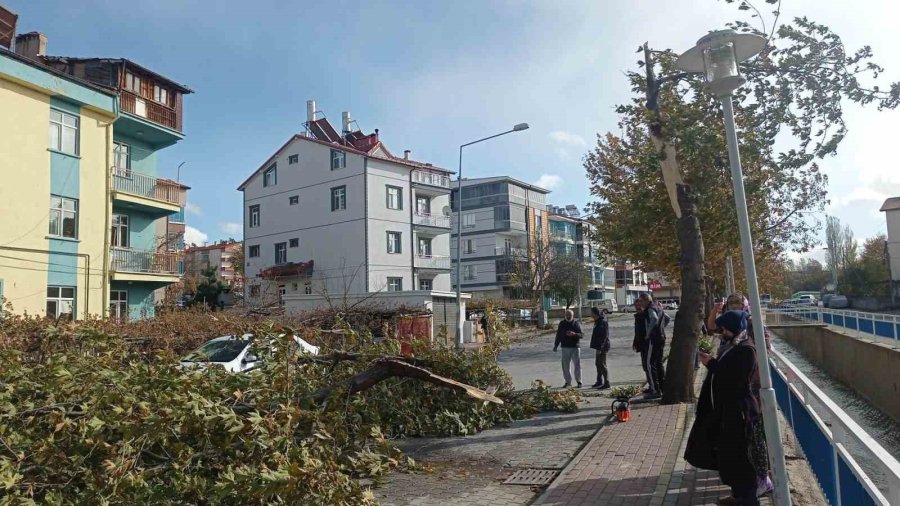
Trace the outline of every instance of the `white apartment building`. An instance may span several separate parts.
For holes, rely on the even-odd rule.
[[[450,171],[409,159],[409,151],[397,158],[379,141],[378,130],[367,136],[353,126],[349,113],[343,113],[343,131],[339,135],[310,100],[305,133],[294,135],[256,170],[238,189],[243,192],[246,301],[259,305],[281,301],[290,313],[343,301],[351,301],[377,294],[380,302],[404,300],[403,305],[420,302],[433,309],[437,320],[455,321],[455,294],[450,294]]]
[[[450,246],[453,252],[456,247],[456,218],[462,214],[461,287],[477,298],[522,298],[512,281],[512,262],[528,261],[530,249],[541,243],[547,248],[549,234],[545,200],[548,190],[505,176],[462,180],[462,212],[456,212],[457,190],[453,190],[452,200],[454,208]]]

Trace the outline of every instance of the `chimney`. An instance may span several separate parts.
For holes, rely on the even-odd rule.
[[[47,44],[47,37],[43,34],[39,32],[31,32],[19,35],[15,38],[15,53],[36,61],[41,61],[38,57],[46,54]]]
[[[409,160],[409,155],[410,157],[411,150],[404,150],[404,158],[405,160]]]
[[[342,133],[345,135],[350,133],[350,122],[351,124],[350,114],[347,110],[342,113]]]
[[[307,100],[307,123],[311,123],[315,120],[316,104],[315,100]]]

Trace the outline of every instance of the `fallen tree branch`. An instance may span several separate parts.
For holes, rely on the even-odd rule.
[[[297,363],[332,363],[342,361],[371,360],[374,359],[389,359],[401,361],[410,364],[422,367],[427,367],[432,365],[434,361],[428,360],[423,360],[410,357],[398,356],[393,356],[389,357],[368,355],[364,354],[348,352],[336,352],[327,355],[311,356],[301,356],[296,359]]]

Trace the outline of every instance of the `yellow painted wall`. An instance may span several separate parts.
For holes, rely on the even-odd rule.
[[[50,185],[50,159],[48,132],[50,96],[0,76],[0,204],[0,279],[4,280],[3,294],[18,313],[41,314],[45,312],[48,260],[48,253],[13,251],[5,247],[47,250]],[[108,283],[103,274],[108,201],[106,197],[106,174],[112,149],[111,136],[107,138],[106,125],[114,118],[106,113],[82,108],[80,133],[79,252],[90,254],[90,293],[85,286],[86,259],[78,258],[78,292],[76,304],[79,318],[83,316],[85,308],[92,314],[104,314],[104,294],[108,292]]]

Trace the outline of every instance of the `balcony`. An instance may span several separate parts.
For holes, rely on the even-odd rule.
[[[181,131],[181,125],[177,113],[175,109],[150,99],[145,98],[127,90],[120,91],[120,107],[122,112],[126,112],[149,120],[160,125],[164,126],[176,131]]]
[[[574,244],[575,240],[574,236],[568,233],[560,231],[551,231],[550,238],[551,242],[563,242],[570,243]]]
[[[142,211],[160,215],[175,215],[181,212],[186,199],[186,187],[176,182],[139,173],[129,169],[112,167],[112,184],[113,198],[123,203],[123,207],[140,207]]]
[[[419,269],[447,271],[451,270],[451,258],[446,256],[439,256],[423,254],[416,254],[414,266]]]
[[[167,283],[173,283],[178,280],[180,269],[180,255],[174,252],[162,251],[150,251],[113,247],[110,251],[110,268],[113,281],[145,281]]]
[[[449,194],[451,187],[451,180],[450,176],[444,173],[431,172],[423,170],[412,170],[412,183],[417,189],[418,193],[437,195]]]
[[[527,249],[523,248],[509,247],[495,247],[495,256],[503,256],[515,258],[524,259],[528,257]]]
[[[515,221],[509,220],[495,220],[494,225],[494,229],[501,232],[508,231],[512,233],[521,234],[526,233],[526,224],[522,222]]]
[[[451,226],[449,216],[424,213],[413,213],[413,225],[421,227],[429,227],[449,230]]]

